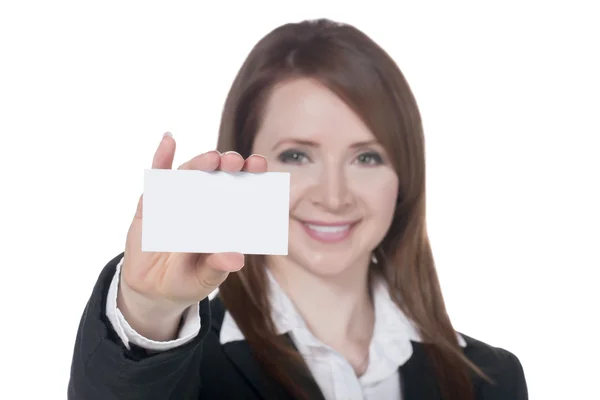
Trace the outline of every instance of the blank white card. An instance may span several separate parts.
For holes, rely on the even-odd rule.
[[[206,172],[193,170],[166,170],[150,169],[145,171],[143,203],[142,238],[142,250],[154,252],[178,252],[199,253],[236,252],[250,254],[286,255],[288,251],[288,237],[290,178],[289,173],[270,172],[257,174],[247,173]]]

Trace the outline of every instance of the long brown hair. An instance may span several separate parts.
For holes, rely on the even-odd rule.
[[[390,229],[377,251],[380,262],[370,267],[378,269],[388,282],[391,296],[403,312],[414,322],[429,350],[428,354],[435,369],[442,393],[447,400],[472,400],[471,371],[481,375],[481,371],[464,356],[445,308],[426,229],[425,206],[425,154],[423,129],[419,110],[412,92],[402,73],[390,56],[367,36],[355,27],[322,19],[280,26],[261,39],[252,50],[235,78],[224,107],[217,146],[219,151],[235,150],[245,157],[251,155],[254,137],[259,128],[266,100],[275,85],[285,80],[304,77],[318,80],[341,98],[360,116],[389,154],[400,183],[396,212]],[[291,368],[300,357],[277,335],[271,316],[264,259],[259,256],[246,256],[246,266],[239,272],[231,275],[220,287],[220,296],[246,338],[261,366],[291,393],[301,398],[303,393]]]

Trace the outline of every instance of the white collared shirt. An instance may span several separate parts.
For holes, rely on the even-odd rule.
[[[373,296],[375,312],[375,326],[369,349],[369,359],[368,368],[362,376],[357,377],[350,363],[339,353],[314,337],[291,301],[269,272],[272,316],[278,334],[289,333],[298,350],[305,360],[314,378],[327,400],[368,400],[401,399],[401,385],[398,368],[410,359],[413,350],[411,341],[417,342],[421,340],[418,332],[410,321],[391,299],[385,283],[381,280],[375,281],[373,289]],[[200,319],[197,305],[187,310],[178,339],[166,342],[156,342],[143,337],[132,329],[116,306],[121,261],[111,284],[107,300],[107,315],[118,335],[127,347],[132,343],[150,350],[167,350],[181,345],[193,339],[200,330]],[[227,311],[221,328],[220,339],[221,344],[245,339],[231,315]],[[465,341],[459,334],[459,343],[464,347]]]

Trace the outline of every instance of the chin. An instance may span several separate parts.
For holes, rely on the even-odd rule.
[[[331,254],[327,255],[321,254],[313,254],[308,256],[305,254],[298,254],[295,258],[298,264],[302,265],[305,269],[313,275],[325,278],[331,278],[343,275],[348,271],[352,270],[357,263],[350,260],[344,260],[348,255],[337,255]]]

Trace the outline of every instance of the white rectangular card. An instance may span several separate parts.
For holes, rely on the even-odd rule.
[[[142,250],[153,252],[179,252],[198,253],[237,252],[249,254],[287,255],[288,249],[290,174],[276,172],[258,173],[247,173],[205,172],[193,170],[166,170],[150,169],[145,171],[144,184],[142,234]]]

